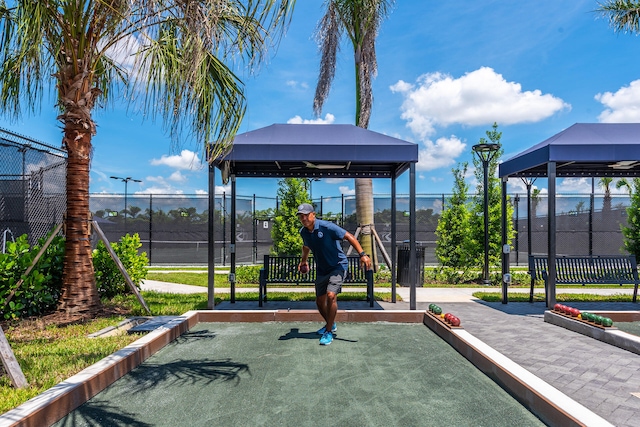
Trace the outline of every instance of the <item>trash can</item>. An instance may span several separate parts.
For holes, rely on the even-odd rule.
[[[411,286],[410,280],[411,278],[410,271],[410,246],[409,242],[404,242],[403,244],[398,246],[397,259],[397,283],[403,286]],[[418,280],[417,286],[422,287],[424,283],[424,272],[425,252],[425,248],[421,243],[416,243],[416,265],[415,263],[417,282]]]

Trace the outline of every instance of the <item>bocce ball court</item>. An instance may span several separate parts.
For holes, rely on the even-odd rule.
[[[412,310],[396,311],[339,310],[337,337],[329,347],[319,346],[317,331],[321,322],[316,310],[230,311],[190,311],[118,352],[23,405],[11,415],[24,426],[80,426],[273,425],[296,426],[302,425],[391,426],[419,425],[498,426],[580,425],[560,397],[550,394],[506,360],[465,332],[463,327],[452,328],[431,313]]]

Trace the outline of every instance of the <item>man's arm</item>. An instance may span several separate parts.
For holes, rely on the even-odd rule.
[[[362,267],[366,267],[367,270],[370,270],[372,262],[368,255],[364,252],[363,248],[353,234],[346,232],[343,240],[347,240],[360,256],[360,263]]]
[[[300,262],[298,266],[298,270],[300,270],[300,267],[303,265],[308,265],[308,257],[310,252],[310,248],[306,246],[303,246],[302,249],[302,257]]]

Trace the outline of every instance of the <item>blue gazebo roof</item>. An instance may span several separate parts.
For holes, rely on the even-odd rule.
[[[418,145],[413,143],[348,124],[274,124],[269,126],[237,135],[228,154],[214,161],[214,165],[221,169],[228,168],[228,173],[241,177],[311,177],[316,176],[329,177],[333,176],[348,177],[397,177],[409,168],[409,164],[418,162]]]
[[[563,177],[611,177],[640,176],[640,123],[577,123],[542,142],[503,162],[499,167],[499,177],[543,177],[547,175],[547,163],[556,162],[556,177]]]

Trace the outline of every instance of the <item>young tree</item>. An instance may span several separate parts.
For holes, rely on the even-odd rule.
[[[299,231],[302,226],[297,217],[297,209],[300,204],[305,203],[311,203],[306,189],[304,183],[305,179],[291,178],[288,178],[278,181],[278,193],[279,205],[275,212],[273,220],[273,227],[271,232],[273,243],[273,247],[272,252],[276,255],[300,255],[303,243]]]
[[[464,163],[456,169],[453,169],[454,183],[453,194],[449,200],[448,205],[442,212],[436,230],[437,240],[435,252],[440,264],[447,267],[462,268],[468,268],[470,265],[469,259],[470,233],[470,210],[467,199],[469,187],[465,180],[468,164]]]
[[[320,116],[323,105],[328,96],[335,73],[337,54],[341,37],[345,32],[351,42],[354,51],[356,101],[355,122],[357,127],[368,128],[373,103],[372,78],[377,74],[377,65],[375,43],[380,24],[387,17],[394,2],[393,0],[325,0],[326,12],[319,24],[316,35],[322,54],[319,76],[313,105],[316,116]],[[355,182],[357,223],[364,226],[374,225],[373,189],[372,178],[356,178]],[[365,248],[374,248],[371,231],[365,226],[359,238],[361,245]],[[374,250],[371,257],[376,263],[376,254]]]
[[[634,178],[630,183],[627,179],[626,184],[630,191],[630,206],[626,209],[627,213],[627,226],[621,225],[621,230],[624,237],[624,248],[628,253],[636,256],[636,258],[640,259],[640,178]]]
[[[91,254],[89,195],[89,174],[92,151],[92,137],[98,132],[92,110],[117,99],[138,102],[143,113],[150,117],[161,114],[176,144],[190,136],[210,152],[208,158],[214,158],[226,149],[240,125],[245,109],[242,83],[225,62],[238,58],[254,63],[262,58],[270,42],[270,32],[276,33],[286,25],[294,0],[264,1],[254,0],[230,0],[211,2],[189,2],[174,0],[37,0],[17,0],[8,2],[0,0],[0,109],[6,114],[18,118],[25,106],[29,112],[37,112],[44,91],[55,88],[63,137],[62,146],[68,153],[66,186],[67,206],[65,223],[66,239],[61,310],[67,313],[93,314],[99,306]]]

